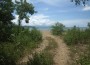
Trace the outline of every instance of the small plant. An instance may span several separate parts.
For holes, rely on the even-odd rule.
[[[88,55],[89,56],[84,56],[79,59],[78,63],[82,65],[90,65],[90,56]]]
[[[53,38],[49,37],[47,37],[47,39],[49,42],[48,46],[44,49],[47,51],[48,51],[56,49],[58,47],[57,43]]]
[[[27,62],[27,65],[53,65],[53,60],[51,56],[52,56],[52,55],[46,52],[45,52],[38,54],[36,53],[34,54],[32,59],[28,59],[30,60]]]
[[[5,53],[1,52],[0,53],[0,65],[16,65],[16,63],[14,59],[10,56]]]
[[[51,27],[51,31],[53,35],[62,35],[63,31],[64,33],[64,28],[65,26],[64,25],[60,23],[57,23]]]

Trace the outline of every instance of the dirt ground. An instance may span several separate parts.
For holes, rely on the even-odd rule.
[[[48,45],[48,40],[45,38],[49,37],[53,38],[56,42],[58,46],[58,47],[55,52],[55,56],[54,59],[55,65],[68,65],[70,59],[69,55],[69,51],[70,52],[68,47],[67,46],[62,40],[62,39],[59,38],[61,37],[54,36],[49,32],[51,31],[41,31],[43,36],[43,42],[42,42],[40,46],[39,44],[39,47],[34,50],[33,53],[35,52],[39,53],[45,49]],[[31,55],[27,55],[20,60],[20,64],[23,63],[27,62],[28,61],[28,57],[32,56]]]
[[[59,39],[61,38],[57,36],[53,36],[50,32],[51,31],[42,31],[43,35],[43,37],[50,37],[54,39],[57,43],[58,47],[56,50],[55,57],[54,56],[55,65],[68,65],[70,58],[69,56],[70,52],[68,46],[61,40],[63,39]]]

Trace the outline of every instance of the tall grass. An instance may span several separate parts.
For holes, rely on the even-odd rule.
[[[90,42],[89,40],[90,38],[89,39],[90,34],[88,33],[90,33],[89,29],[84,30],[80,30],[80,28],[75,26],[73,28],[68,30],[64,36],[64,41],[69,45],[81,43],[79,44],[85,44]]]
[[[78,44],[86,45],[85,44],[89,45],[89,47],[86,49],[89,49],[84,52],[83,50],[84,54],[80,56],[81,55],[77,55],[79,56],[78,60],[75,61],[78,62],[74,65],[90,65],[90,26],[86,29],[84,30],[79,30],[81,29],[75,26],[73,28],[67,31],[64,37],[64,42],[65,40],[66,44],[73,46],[74,44],[74,46]],[[74,50],[76,51],[80,50],[81,51],[79,48],[78,50]],[[88,50],[88,54],[87,52]],[[76,53],[75,52],[75,54],[76,54]]]
[[[28,61],[27,65],[53,65],[53,60],[52,55],[46,52],[43,52],[39,54],[35,53],[33,56],[33,58]]]

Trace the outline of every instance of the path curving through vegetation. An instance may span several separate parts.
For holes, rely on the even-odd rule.
[[[43,36],[43,42],[42,42],[40,46],[39,44],[39,47],[34,50],[33,53],[37,52],[38,53],[42,52],[48,45],[49,40],[47,40],[48,37],[52,38],[57,44],[58,47],[55,49],[55,55],[53,61],[54,59],[55,65],[68,65],[68,63],[69,61],[67,60],[70,60],[69,54],[70,54],[69,48],[67,46],[62,40],[61,38],[60,40],[60,37],[55,36],[50,33],[50,31],[41,31]],[[33,56],[29,54],[27,55],[20,60],[20,64],[26,63],[29,59],[27,58]]]
[[[70,53],[68,46],[62,41],[63,40],[59,38],[61,37],[54,36],[48,31],[42,31],[44,37],[45,36],[50,37],[54,39],[56,42],[58,46],[58,48],[56,50],[54,59],[55,65],[69,65],[70,59],[69,55]]]

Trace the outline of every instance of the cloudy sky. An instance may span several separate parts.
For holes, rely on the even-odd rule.
[[[32,3],[35,7],[35,10],[39,13],[35,13],[32,17],[31,15],[30,20],[28,24],[27,25],[23,19],[22,24],[22,25],[33,26],[48,26],[52,25],[57,22],[63,23],[65,26],[70,27],[75,25],[81,27],[86,27],[88,22],[90,22],[90,1],[88,2],[87,3],[85,7],[81,4],[80,6],[77,6],[73,3],[69,1],[71,0],[27,0],[27,1]],[[18,15],[15,15],[16,19],[12,21],[15,22],[17,24]]]

